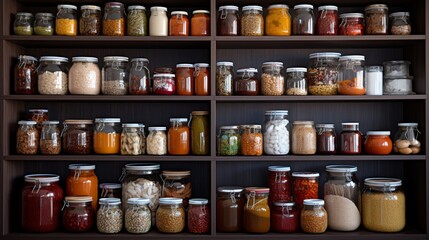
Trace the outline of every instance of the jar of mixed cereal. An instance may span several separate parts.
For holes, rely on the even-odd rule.
[[[295,67],[291,68],[287,68],[286,71],[286,95],[307,95],[308,93],[308,89],[307,76],[306,78],[307,72],[307,68]]]
[[[93,208],[91,206],[92,200],[92,196],[66,196],[64,202],[62,220],[64,231],[76,233],[83,232],[87,232],[91,230],[95,221],[94,212]]]
[[[149,94],[151,85],[150,84],[150,71],[148,67],[149,61],[147,58],[132,58],[131,61],[131,66],[129,76],[129,93],[133,95],[145,95]]]
[[[33,33],[33,29],[34,19],[33,14],[25,12],[19,12],[17,13],[16,14],[14,24],[14,34],[19,35],[32,35]]]
[[[182,199],[178,198],[170,198],[160,198],[160,205],[156,212],[156,226],[158,230],[162,233],[178,233],[183,231],[185,227],[185,211],[182,205]]]
[[[172,36],[188,36],[189,34],[189,24],[188,13],[185,11],[174,11],[172,12],[171,13],[171,17],[169,21],[169,35]]]
[[[241,137],[240,135],[238,126],[221,126],[220,128],[220,132],[218,136],[218,150],[217,148],[218,155],[225,156],[231,156],[238,155],[240,151],[241,141]]]
[[[261,156],[263,152],[263,137],[261,131],[261,125],[241,125],[241,154],[245,156]]]
[[[411,30],[410,13],[408,12],[396,12],[389,15],[390,23],[390,33],[394,35],[407,35],[411,34]]]
[[[20,55],[14,69],[14,81],[15,85],[14,89],[16,94],[32,95],[37,93],[37,65],[36,67],[37,60],[35,57],[23,55]]]
[[[310,61],[307,75],[308,79],[309,93],[312,95],[337,95],[337,84],[339,71],[338,70],[338,61],[341,54],[333,52],[322,52],[320,53],[313,53],[309,55]]]
[[[210,12],[206,10],[194,10],[192,13],[193,15],[191,19],[191,36],[210,36]]]
[[[262,95],[271,96],[279,96],[284,94],[284,92],[285,86],[284,88],[285,80],[283,74],[282,75],[283,63],[281,62],[264,62],[262,68],[263,72],[261,76],[261,91]]]
[[[100,206],[97,212],[97,217],[96,215],[97,223],[97,230],[101,233],[107,233],[111,234],[114,233],[118,233],[122,230],[123,224],[123,213],[121,204],[121,200],[118,198],[102,198],[98,201]]]
[[[300,209],[302,208],[304,200],[307,199],[317,198],[318,196],[318,189],[319,185],[318,183],[319,173],[315,172],[294,172],[292,173],[293,181],[293,191],[294,200],[299,208]]]
[[[63,95],[67,94],[68,90],[68,67],[67,69],[68,58],[64,57],[50,56],[42,56],[40,59],[40,63],[37,69],[38,75],[38,90],[40,94],[45,95]]]
[[[35,17],[34,28],[34,33],[37,35],[49,36],[54,34],[54,15],[51,13],[36,13]]]
[[[69,89],[70,94],[89,95],[97,95],[100,93],[101,83],[101,72],[97,64],[98,60],[96,57],[72,57],[73,66],[70,68],[68,81]]]
[[[188,231],[191,233],[209,233],[210,229],[210,210],[208,205],[208,201],[207,199],[199,198],[193,198],[189,200],[189,207],[187,212],[188,226]]]
[[[194,65],[192,64],[182,63],[176,65],[176,71],[175,75],[176,79],[176,91],[178,95],[185,95],[189,96],[194,94]]]
[[[133,6],[128,6],[127,27],[127,35],[130,36],[147,36],[148,32],[146,9],[144,6],[136,5],[131,5]]]
[[[293,16],[292,21],[292,33],[295,35],[313,35],[315,32],[315,24],[316,20],[313,11],[313,5],[307,4],[300,4],[294,6]]]
[[[256,77],[258,70],[254,68],[244,68],[246,69],[241,69],[237,70],[237,75],[234,81],[234,94],[237,95],[258,95],[260,90],[259,89],[259,85],[260,85],[259,81]]]
[[[144,198],[129,198],[127,201],[127,206],[126,206],[124,223],[127,232],[136,234],[147,233],[150,229],[152,225],[151,211],[148,206],[151,200]]]
[[[73,5],[67,5],[63,4],[57,6],[58,11],[57,12],[55,27],[56,31],[55,31],[57,35],[70,36],[76,36],[77,34],[78,29],[77,16],[77,7]]]
[[[146,141],[145,137],[140,129],[140,124],[134,123],[125,123],[127,124],[122,124],[121,143],[121,155],[139,155],[144,154],[143,150],[145,149],[143,145],[145,145]]]
[[[323,233],[326,231],[328,224],[328,215],[324,207],[324,200],[320,199],[305,199],[303,208],[301,212],[301,227],[304,232],[309,233]]]
[[[176,94],[175,74],[167,73],[161,73],[159,74],[154,74],[153,77],[153,93],[156,95],[172,95]]]
[[[273,4],[275,5],[270,5],[267,10],[268,12],[265,19],[265,34],[268,36],[290,36],[291,34],[291,17],[289,13],[289,9],[288,5],[282,4]]]
[[[146,144],[147,154],[150,155],[166,155],[167,153],[167,140],[166,127],[148,127],[149,133],[146,139],[147,143]]]
[[[92,145],[93,141],[93,128],[92,130],[93,120],[65,120],[63,123],[63,129],[61,134],[62,138],[63,149],[65,153],[70,154],[90,154],[93,149]]]
[[[368,35],[377,34],[387,34],[388,32],[388,21],[389,23],[388,14],[388,9],[387,5],[383,4],[374,4],[367,6],[365,9],[365,34],[370,34]]]
[[[101,33],[101,27],[102,23],[101,18],[101,9],[99,6],[89,5],[85,5],[81,6],[81,14],[79,20],[79,31],[80,35],[87,35],[87,36],[91,35],[93,36],[102,34]]]
[[[206,96],[210,95],[210,75],[209,64],[207,63],[197,63],[195,64],[194,65],[194,69],[195,85],[194,83],[195,89],[195,95],[202,96]]]
[[[253,5],[247,5],[249,6],[244,6],[242,9],[241,26],[241,35],[244,36],[263,36],[264,34],[264,24],[263,9],[261,6]]]
[[[33,155],[38,153],[39,145],[39,132],[36,127],[36,121],[19,121],[18,124],[19,126],[17,132],[16,149],[18,154]]]
[[[233,93],[233,62],[217,62],[216,77],[216,94],[219,96],[231,96]]]
[[[104,8],[103,27],[103,35],[108,36],[124,36],[125,34],[125,13],[124,6],[122,3],[118,2],[110,2],[106,3]]]
[[[292,154],[308,155],[315,154],[317,149],[317,136],[313,121],[294,121],[292,131]]]
[[[316,31],[318,35],[337,35],[338,33],[338,7],[336,6],[330,5],[327,5],[323,6],[319,6],[318,9],[318,14],[316,26]]]
[[[60,154],[61,150],[61,140],[59,126],[59,121],[44,121],[42,124],[42,129],[40,137],[40,150],[42,154],[49,155],[55,155]]]
[[[237,36],[241,34],[240,26],[241,24],[239,14],[239,10],[238,6],[231,5],[227,5],[225,6],[220,6],[218,12],[219,10],[217,21],[217,34],[220,36]]]
[[[129,73],[128,64],[128,57],[116,56],[105,56],[104,59],[104,65],[102,69],[102,81],[101,92],[106,95],[126,95],[128,91],[129,86],[128,85],[128,71]]]

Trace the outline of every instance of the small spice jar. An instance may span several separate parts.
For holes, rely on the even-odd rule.
[[[121,152],[121,134],[122,130],[121,127],[120,118],[95,118],[94,139],[94,152],[97,154],[117,154]]]
[[[147,233],[150,229],[152,225],[151,220],[152,222],[151,211],[148,206],[151,200],[144,198],[129,198],[127,201],[127,206],[126,206],[124,222],[125,228],[127,232],[136,234]]]
[[[217,188],[216,205],[216,227],[217,231],[222,232],[238,232],[242,230],[243,218],[244,201],[243,192],[243,188],[239,187],[224,186]]]
[[[163,73],[159,73],[161,74],[154,74],[153,77],[153,93],[156,95],[172,95],[176,94],[175,78],[175,74]]]
[[[121,198],[122,196],[122,188],[120,183],[100,183],[99,186],[99,199],[104,198]]]
[[[194,94],[194,65],[192,64],[182,63],[176,65],[175,77],[176,79],[176,91],[178,95],[184,95],[189,96]]]
[[[365,79],[366,95],[383,95],[383,67],[381,66],[366,66],[365,69]]]
[[[326,231],[328,224],[328,215],[324,207],[324,200],[320,199],[305,199],[304,202],[303,208],[301,212],[301,217],[300,221],[302,230],[307,233],[323,233]]]
[[[259,85],[260,85],[259,81],[256,77],[258,70],[254,68],[246,68],[244,69],[238,69],[237,71],[237,75],[234,81],[234,95],[258,95],[260,90],[259,89]]]
[[[307,68],[295,67],[291,68],[287,68],[286,71],[286,95],[307,95],[308,93],[308,85],[306,76],[307,72]]]
[[[194,83],[195,89],[195,95],[202,96],[206,96],[210,95],[210,75],[209,64],[207,63],[197,63],[195,64],[194,65],[194,77],[195,85]]]
[[[77,12],[77,7],[74,5],[70,5],[62,4],[57,6],[58,11],[57,12],[56,20],[55,25],[55,29],[56,35],[71,36],[76,36],[78,31]]]
[[[70,94],[89,95],[97,95],[100,93],[101,83],[101,73],[100,69],[97,64],[99,59],[95,57],[73,57],[72,60],[73,64],[69,71],[68,82],[68,86]]]
[[[36,127],[40,135],[42,128],[43,125],[42,125],[44,121],[48,121],[48,110],[46,109],[29,109],[28,111],[28,115],[27,120],[34,121],[36,121]]]
[[[194,10],[192,13],[193,15],[191,19],[191,36],[210,36],[210,12],[206,10]]]
[[[188,36],[189,34],[189,24],[188,13],[185,11],[174,11],[172,12],[171,13],[171,17],[169,21],[169,35],[172,36]]]
[[[361,55],[351,55],[347,56],[341,56],[339,59],[338,93],[342,95],[364,95],[366,91],[365,86],[364,70],[365,68],[365,56]]]
[[[131,5],[133,6],[128,6],[127,25],[127,35],[130,36],[146,36],[148,35],[148,31],[146,9],[144,6],[136,5]]]
[[[239,132],[239,127],[237,126],[221,126],[219,132],[219,134],[217,138],[218,140],[218,145],[217,143],[218,148],[217,151],[219,156],[233,156],[238,155],[240,151],[241,141],[241,136]]]
[[[290,36],[291,34],[291,17],[289,13],[289,9],[288,5],[282,4],[273,4],[275,5],[270,5],[267,9],[267,14],[265,18],[265,34],[268,36]]]
[[[383,4],[374,4],[367,6],[365,9],[365,34],[371,35],[376,34],[387,34],[388,32],[388,21],[389,23],[388,14],[388,9],[387,5]]]
[[[300,210],[302,208],[304,199],[308,199],[317,198],[318,196],[318,188],[319,184],[318,183],[319,173],[315,172],[294,172],[292,173],[293,181],[293,188],[292,193],[293,191],[294,200]]]
[[[62,223],[63,229],[68,232],[78,233],[83,232],[87,232],[91,230],[93,226],[95,221],[94,212],[93,208],[91,207],[92,201],[92,196],[66,196],[64,202],[63,208]]]
[[[151,12],[151,15],[149,19],[149,35],[152,36],[168,36],[169,26],[168,28],[169,22],[167,15],[167,9],[168,8],[164,7],[155,6],[150,8]]]
[[[191,153],[194,155],[209,155],[210,151],[210,138],[209,134],[210,130],[210,126],[208,116],[208,111],[192,111],[190,119],[191,141]]]
[[[31,56],[23,55],[19,55],[18,60],[14,68],[14,89],[16,94],[32,95],[37,93],[37,68],[36,64],[37,60],[35,57]]]
[[[313,5],[307,4],[300,4],[294,6],[293,16],[292,21],[292,33],[295,35],[313,35],[315,32],[315,24],[316,20],[313,11]]]
[[[359,123],[342,123],[342,131],[340,134],[340,153],[343,154],[360,154],[362,145],[362,139],[361,141],[362,136],[361,132],[359,130]]]
[[[320,154],[336,154],[336,143],[337,141],[335,131],[334,124],[316,124],[317,140],[317,153]]]
[[[190,152],[190,140],[191,138],[190,133],[190,129],[187,123],[189,119],[185,118],[170,118],[170,127],[168,131],[168,139],[167,146],[168,154],[173,155],[188,155]]]
[[[278,201],[280,202],[273,202],[270,208],[271,210],[270,214],[271,218],[271,230],[275,232],[284,233],[290,233],[297,232],[299,228],[299,224],[300,214],[294,202]]]
[[[118,233],[122,230],[123,224],[123,213],[121,204],[121,200],[118,198],[102,198],[98,201],[100,206],[97,212],[97,217],[96,215],[97,223],[97,230],[101,233],[110,233],[108,234]]]
[[[264,24],[263,9],[261,6],[253,5],[247,5],[249,6],[244,6],[242,9],[241,24],[241,35],[244,36],[263,36],[264,34]]]
[[[363,226],[370,231],[381,232],[399,232],[405,227],[406,221],[406,208],[405,203],[406,199],[403,190],[401,189],[402,183],[401,179],[389,178],[367,178],[364,182],[365,185],[362,194],[362,218]]]
[[[160,198],[160,204],[156,212],[156,226],[158,230],[162,233],[179,233],[183,231],[185,227],[185,211],[182,205],[182,199],[178,198],[172,198],[166,197],[168,198]]]
[[[339,28],[339,35],[346,35],[350,36],[363,35],[364,33],[364,15],[360,13],[344,13],[346,14],[341,14],[339,17],[340,21]]]
[[[40,151],[42,154],[49,155],[55,155],[60,154],[61,150],[61,141],[59,125],[59,121],[44,121],[42,124],[42,128],[40,138]]]
[[[68,67],[67,69],[68,58],[64,57],[50,56],[42,56],[40,59],[40,63],[37,69],[38,75],[38,92],[43,95],[63,95],[67,94],[68,90]]]
[[[143,150],[145,149],[144,144],[145,146],[146,141],[145,137],[140,129],[140,124],[134,123],[125,123],[127,124],[122,124],[121,143],[121,147],[120,149],[121,155],[139,155],[144,154]]]
[[[409,12],[396,12],[389,15],[390,22],[389,27],[390,25],[390,33],[394,35],[407,35],[411,34],[411,27],[410,16]]]
[[[317,149],[317,136],[313,121],[294,121],[292,129],[292,154],[307,155],[315,154]]]
[[[390,136],[390,131],[368,131],[366,135],[366,138],[364,142],[364,149],[367,154],[382,155],[387,155],[391,153],[393,146],[392,147],[392,142],[389,136]]]
[[[338,67],[338,61],[341,54],[333,52],[323,52],[319,53],[313,53],[309,55],[310,61],[307,74],[308,80],[308,92],[312,95],[336,95],[338,87],[337,84],[339,72]]]
[[[51,13],[36,13],[35,17],[34,26],[34,34],[37,35],[48,36],[53,35],[55,30],[54,27],[54,15]]]
[[[93,201],[92,202],[92,206],[95,212],[97,208],[98,192],[98,178],[96,174],[95,175],[95,170],[96,166],[89,164],[70,164],[68,167],[69,171],[66,180],[66,194],[69,196],[91,196]]]
[[[188,201],[192,194],[192,185],[190,180],[191,172],[189,171],[162,171],[162,178],[163,182],[162,195],[163,197],[167,197],[178,198],[183,199],[183,204],[186,209],[188,206]]]
[[[105,56],[104,59],[104,65],[102,69],[102,77],[101,92],[105,95],[126,95],[128,91],[129,86],[128,85],[128,75],[129,71],[128,66],[128,57],[118,56]]]
[[[417,127],[418,127],[418,123],[398,123],[398,130],[395,135],[393,147],[393,151],[396,153],[409,155],[407,154],[416,154],[420,153],[422,147],[421,143],[418,139],[420,132]]]
[[[219,96],[231,96],[233,93],[233,62],[217,62],[216,75],[216,94]]]
[[[33,155],[38,153],[39,145],[39,132],[36,127],[36,121],[19,121],[18,124],[19,125],[16,136],[17,140],[16,141],[16,149],[18,154]]]
[[[338,33],[338,27],[339,23],[338,18],[338,7],[336,6],[330,5],[326,5],[324,6],[319,6],[318,9],[318,15],[316,25],[316,31],[318,35],[337,35]]]
[[[265,111],[264,132],[263,138],[264,144],[264,153],[270,155],[284,155],[288,154],[290,149],[289,132],[289,120],[287,119],[288,115],[288,110],[269,110]]]
[[[125,34],[125,13],[124,6],[122,3],[118,2],[109,2],[105,4],[104,11],[103,23],[102,25],[103,31],[103,35],[108,36],[124,36]]]
[[[241,151],[241,155],[248,156],[261,156],[263,152],[263,136],[261,132],[261,125],[241,125],[241,148],[240,146]]]
[[[92,128],[93,122],[92,120],[65,120],[63,123],[63,129],[61,134],[62,138],[63,148],[64,152],[68,154],[90,154],[93,149],[92,145],[93,141],[93,132]]]
[[[189,207],[187,211],[187,219],[188,231],[191,233],[209,233],[210,229],[210,210],[208,205],[208,201],[207,199],[199,198],[191,198],[193,199],[189,199]]]
[[[20,12],[16,13],[14,24],[14,34],[19,35],[33,35],[33,29],[34,19],[33,14],[25,12]]]
[[[79,20],[79,34],[85,36],[93,36],[100,35],[101,33],[102,20],[101,19],[101,9],[99,6],[91,5],[82,5],[80,9],[81,10],[81,14]]]
[[[268,205],[268,195],[270,190],[269,188],[255,187],[249,187],[245,189],[247,201],[244,207],[243,224],[244,231],[250,233],[267,233],[270,229],[270,209]]]
[[[230,5],[226,5],[224,6],[220,6],[218,10],[217,27],[217,34],[220,36],[236,36],[240,35],[241,31],[240,26],[241,24],[239,14],[239,10],[238,6]]]
[[[291,186],[292,181],[291,180],[290,167],[280,166],[268,166],[268,182],[267,186],[268,186],[270,190],[269,197],[269,205],[272,206],[274,202],[287,202],[291,201],[291,190],[292,184]]]
[[[261,76],[261,93],[262,95],[271,96],[279,96],[284,94],[285,85],[285,81],[284,76],[281,71],[282,71],[283,67],[283,63],[281,62],[264,62],[262,66],[262,70],[263,72]]]
[[[149,61],[147,58],[132,58],[131,61],[131,67],[129,71],[129,93],[133,95],[148,95],[150,91],[151,86],[150,83],[150,71],[148,67]]]
[[[146,139],[146,146],[147,154],[150,155],[166,155],[167,153],[167,140],[166,127],[149,127],[148,129],[149,133]]]

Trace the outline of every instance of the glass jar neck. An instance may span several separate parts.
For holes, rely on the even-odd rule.
[[[323,206],[324,205],[303,205],[303,210],[322,210]]]

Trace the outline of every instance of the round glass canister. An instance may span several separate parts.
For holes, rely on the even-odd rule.
[[[365,63],[365,56],[361,55],[350,55],[348,56],[340,56],[339,60],[338,93],[344,95],[364,95],[366,91],[365,86],[365,79],[364,75]]]
[[[102,25],[103,31],[103,35],[108,36],[124,36],[125,34],[125,11],[124,6],[122,3],[118,2],[109,2],[105,4],[104,11],[103,23]]]
[[[208,205],[208,201],[207,199],[199,198],[191,198],[193,199],[189,199],[189,207],[187,211],[187,219],[188,231],[191,233],[209,233],[210,229],[210,210]]]
[[[15,93],[17,94],[32,95],[37,93],[37,65],[36,67],[37,59],[32,56],[23,55],[19,55],[18,60],[15,66],[14,71],[14,85]]]
[[[283,73],[282,75],[283,63],[281,62],[264,62],[262,66],[262,70],[263,72],[261,76],[261,93],[262,95],[271,96],[280,96],[284,94],[285,85],[285,81]]]
[[[365,9],[365,34],[370,35],[388,34],[388,23],[389,22],[388,15],[388,9],[387,5],[383,4],[374,4],[367,6]]]
[[[221,96],[231,96],[233,93],[233,73],[234,75],[233,66],[233,62],[217,62],[216,75],[216,95]]]
[[[18,154],[31,155],[37,154],[38,153],[39,145],[39,132],[36,127],[36,121],[23,121],[23,120],[18,122],[19,127],[18,128],[16,136],[16,150]]]
[[[120,121],[120,118],[95,118],[94,139],[94,152],[97,154],[119,154],[121,151],[121,134],[122,130]]]
[[[97,208],[98,192],[98,178],[95,172],[95,165],[87,164],[70,164],[68,167],[69,171],[66,180],[66,194],[69,196],[92,196],[92,206],[95,212]]]
[[[390,136],[390,131],[368,131],[366,135],[366,138],[364,142],[364,149],[367,154],[382,155],[387,155],[391,153],[393,146],[392,147],[392,142],[389,136]]]
[[[359,154],[361,153],[362,143],[362,135],[360,131],[359,130],[359,123],[342,123],[342,131],[340,134],[340,153],[343,154]]]
[[[364,180],[365,187],[362,194],[362,219],[363,225],[366,229],[377,232],[399,232],[405,227],[406,221],[405,196],[401,188],[403,182],[399,179],[391,178],[368,178]]]
[[[270,189],[269,188],[255,187],[248,187],[245,189],[247,201],[244,207],[243,224],[244,231],[250,233],[267,233],[270,229],[270,209],[268,205],[268,197]]]
[[[291,17],[289,13],[289,9],[288,5],[282,4],[273,4],[275,5],[270,5],[267,9],[267,14],[265,18],[265,34],[268,36],[290,36],[291,34]]]
[[[223,156],[234,156],[239,154],[240,152],[241,140],[241,136],[239,132],[239,127],[237,126],[221,126],[219,130],[219,134],[217,138],[218,142],[217,144],[218,148],[217,151],[218,155]]]
[[[46,109],[29,109],[28,111],[28,115],[27,120],[34,121],[36,121],[36,127],[39,132],[39,136],[40,135],[42,127],[43,122],[48,121],[48,110]]]
[[[166,127],[148,127],[149,133],[146,139],[146,146],[147,154],[150,155],[166,155],[167,153],[167,140]]]
[[[168,8],[164,7],[155,6],[150,8],[151,12],[151,14],[149,20],[149,35],[152,36],[168,36],[169,25],[169,21],[167,15],[167,9]]]
[[[162,171],[163,188],[162,189],[162,197],[170,197],[183,199],[183,203],[184,207],[187,207],[189,198],[191,198],[192,194],[192,185],[190,179],[191,171]]]
[[[168,138],[167,145],[168,154],[173,155],[188,155],[190,152],[190,142],[191,138],[190,133],[190,129],[187,123],[189,119],[185,118],[170,118],[170,127],[167,134]]]
[[[263,36],[264,34],[264,23],[263,10],[262,6],[252,5],[247,5],[249,6],[244,6],[242,9],[241,24],[241,35],[244,36]]]
[[[396,12],[389,15],[390,23],[390,33],[394,35],[407,35],[411,34],[411,30],[410,13],[408,12]]]
[[[118,233],[122,230],[123,224],[123,213],[121,204],[121,200],[118,198],[101,198],[99,201],[99,207],[96,218],[97,220],[97,230],[101,233],[110,233],[108,234]]]
[[[182,199],[178,198],[172,198],[166,197],[168,198],[160,198],[160,203],[159,207],[156,212],[156,226],[159,232],[164,233],[178,233],[183,231],[185,227],[185,220],[186,214],[184,209],[182,205]]]
[[[172,36],[188,36],[189,34],[189,24],[188,13],[185,11],[174,11],[172,12],[171,13],[171,17],[169,21],[169,35]]]
[[[190,96],[194,94],[194,66],[195,65],[186,63],[176,64],[175,79],[176,77],[176,91],[178,95],[183,95]]]
[[[237,36],[241,34],[240,24],[241,25],[239,14],[239,10],[238,6],[230,5],[226,5],[224,6],[220,6],[218,10],[217,27],[217,34],[220,36]]]
[[[307,74],[307,68],[295,67],[291,68],[287,68],[286,71],[286,95],[307,95],[308,93],[308,85],[306,76]]]
[[[16,14],[14,24],[14,34],[19,35],[32,35],[33,33],[33,29],[34,19],[33,14],[25,12],[19,12],[17,13]]]
[[[121,147],[120,149],[121,155],[140,155],[145,153],[142,150],[146,141],[145,137],[140,130],[140,124],[134,123],[125,123],[127,124],[122,124],[121,143]]]
[[[297,232],[299,229],[300,212],[298,210],[294,202],[286,202],[274,202],[270,208],[271,210],[270,214],[271,218],[271,222],[270,226],[272,231],[282,233],[288,233]]]
[[[25,185],[22,189],[21,194],[21,226],[24,231],[29,232],[52,232],[57,230],[60,225],[61,209],[63,197],[63,191],[58,183],[60,178],[58,175],[50,174],[31,174],[24,177],[25,181]]]
[[[278,166],[268,166],[268,182],[267,186],[268,186],[270,190],[269,195],[269,205],[272,206],[274,202],[287,202],[291,201],[291,180],[290,167]]]
[[[60,154],[61,150],[61,141],[59,125],[59,121],[44,121],[42,124],[42,129],[40,137],[40,151],[42,154],[49,155],[55,155]]]
[[[234,81],[234,95],[258,95],[260,91],[260,85],[259,81],[256,76],[258,72],[258,70],[254,68],[247,68],[243,69],[238,69],[237,71],[237,75]]]
[[[191,19],[191,36],[210,36],[210,12],[206,10],[194,10],[192,13],[193,15]]]
[[[365,79],[366,95],[383,95],[383,66],[366,66],[365,71]]]
[[[313,5],[307,4],[300,4],[294,6],[293,16],[292,21],[292,31],[293,35],[313,35],[315,32],[315,26],[316,20],[313,11]]]
[[[49,36],[54,34],[54,15],[51,13],[36,13],[35,17],[34,26],[34,34],[36,35]]]
[[[124,222],[125,228],[127,232],[137,234],[146,233],[151,229],[152,223],[151,211],[148,206],[151,200],[143,198],[129,198],[127,201],[127,206],[126,206]]]
[[[129,71],[129,93],[133,95],[148,95],[150,92],[151,88],[150,75],[150,71],[148,67],[149,61],[147,58],[132,58],[131,61],[131,67]]]
[[[154,74],[153,77],[153,94],[158,95],[172,95],[176,94],[175,74],[167,73],[162,73],[160,74]]]
[[[349,36],[364,35],[364,15],[361,13],[344,13],[339,16],[340,21],[339,28],[339,35],[345,35]]]
[[[122,196],[122,185],[119,183],[100,183],[99,186],[99,194],[100,192],[99,198],[121,198]]]
[[[83,232],[87,232],[91,230],[94,224],[95,220],[94,213],[94,209],[91,207],[92,203],[92,196],[66,196],[64,202],[62,220],[62,225],[64,230],[68,232],[72,232],[76,233]]]
[[[69,71],[68,82],[68,87],[70,94],[89,95],[97,95],[100,93],[101,83],[101,72],[97,64],[99,60],[95,57],[73,57],[72,60],[73,64]]]
[[[306,233],[323,233],[326,231],[328,224],[328,215],[324,207],[324,200],[318,199],[305,199],[303,204],[303,208],[301,212],[301,217],[300,221],[302,230]]]
[[[57,12],[56,20],[55,25],[55,29],[56,35],[71,36],[76,36],[77,34],[78,29],[77,14],[77,6],[73,5],[62,4],[57,6],[58,11]]]
[[[238,232],[242,230],[243,218],[244,201],[243,192],[243,188],[239,187],[224,186],[224,187],[217,187],[216,208],[216,227],[217,231],[224,232]]]
[[[81,14],[79,20],[79,31],[80,35],[87,36],[93,36],[100,35],[101,33],[101,27],[102,23],[101,16],[101,9],[99,6],[91,5],[82,5],[80,9],[81,10]]]
[[[284,155],[288,154],[290,149],[289,130],[288,128],[289,120],[287,119],[288,115],[288,110],[270,110],[265,112],[264,131],[263,139],[264,147],[264,153],[270,155]]]
[[[241,144],[240,148],[241,152],[241,155],[248,156],[261,156],[263,153],[263,136],[261,130],[261,125],[242,125],[240,126],[241,130],[241,140],[240,138]]]
[[[195,89],[195,95],[202,96],[206,96],[210,95],[210,75],[209,64],[207,63],[197,63],[195,64],[194,65],[194,77],[195,85],[194,83]]]
[[[317,136],[313,121],[294,121],[292,129],[292,153],[302,155],[311,155],[316,153],[317,147]]]
[[[63,95],[67,94],[68,90],[68,67],[67,69],[68,58],[64,57],[50,56],[42,56],[40,59],[40,63],[37,69],[38,75],[38,92],[43,95]]]
[[[128,66],[128,57],[116,56],[105,56],[104,59],[104,65],[102,69],[102,85],[101,92],[106,95],[126,95],[128,91],[128,71],[129,73]]]
[[[316,23],[316,33],[319,35],[337,35],[338,33],[338,7],[333,5],[326,5],[324,6],[319,6],[318,9],[318,15]]]
[[[319,188],[318,179],[320,174],[316,172],[294,172],[292,173],[293,181],[293,189],[292,191],[295,203],[296,203],[299,209],[301,209],[303,205],[303,201],[306,199],[318,198],[318,186]]]
[[[208,111],[192,111],[190,118],[191,141],[191,153],[195,155],[208,155],[210,148],[210,138],[209,134],[210,130],[210,126],[208,116]]]
[[[416,154],[420,153],[422,145],[420,141],[418,139],[420,132],[417,127],[418,127],[418,123],[398,123],[398,130],[395,135],[393,149],[394,152],[402,154]]]
[[[144,6],[136,5],[130,5],[132,6],[128,6],[127,25],[127,35],[130,36],[147,36],[148,32],[147,20],[146,9]]]
[[[335,131],[334,124],[316,124],[317,138],[317,153],[320,154],[336,154],[336,148],[337,140]]]
[[[62,137],[63,151],[68,154],[88,154],[92,153],[93,147],[93,120],[65,120],[63,123],[63,129],[61,135]]]
[[[309,93],[312,95],[336,95],[338,87],[337,84],[339,72],[338,67],[338,61],[341,54],[333,52],[323,52],[319,53],[313,53],[309,55],[310,60],[307,78],[308,76]]]
[[[359,180],[356,175],[357,167],[350,165],[328,165],[325,169],[327,173],[327,178],[324,185],[324,197],[326,210],[328,214],[328,227],[333,230],[338,231],[354,231],[359,227],[361,222],[360,207],[360,195]]]

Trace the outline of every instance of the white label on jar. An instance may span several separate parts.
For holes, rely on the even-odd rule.
[[[365,82],[366,90],[366,95],[382,95],[383,93],[383,76],[382,72],[376,72],[367,72],[366,79],[366,84]]]

